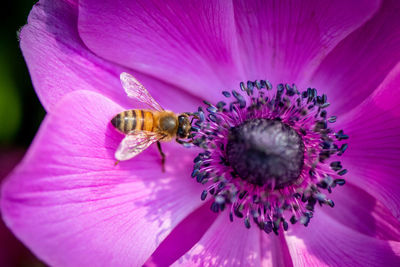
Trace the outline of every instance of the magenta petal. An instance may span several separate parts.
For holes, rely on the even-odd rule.
[[[400,166],[399,162],[400,156],[400,104],[399,106],[400,92],[399,88],[400,80],[400,62],[389,74],[378,88],[360,105],[345,115],[340,119],[338,127],[344,129],[346,134],[350,136],[349,143],[349,147],[344,155],[341,159],[349,171],[347,177],[354,184],[356,184],[365,190],[371,195],[376,198],[390,210],[396,218],[400,220],[400,179],[398,178],[400,171]]]
[[[253,79],[268,78],[274,83],[280,82],[297,83],[297,85],[304,86],[303,84],[316,68],[324,57],[344,38],[371,17],[378,7],[378,1],[368,1],[361,4],[355,1],[343,1],[234,1],[235,20],[237,28],[240,49],[247,79]]]
[[[156,265],[157,266],[168,266],[172,264],[190,249],[193,245],[197,243],[215,220],[219,214],[210,211],[210,201],[205,203],[182,221],[174,229],[163,242],[159,245],[145,265],[149,267]]]
[[[128,69],[116,65],[100,58],[87,49],[78,35],[77,23],[78,9],[76,4],[59,1],[53,1],[43,0],[34,6],[29,16],[27,25],[22,28],[20,35],[20,44],[31,75],[32,81],[39,97],[46,110],[50,109],[67,93],[76,90],[88,90],[99,92],[125,107],[132,106],[120,83],[119,76],[121,72],[126,71],[133,74],[144,84],[157,100],[167,108],[173,107],[170,103],[170,99],[176,99],[182,104],[180,108],[193,108],[194,98],[178,89],[163,83],[155,79],[139,73],[134,73]]]
[[[334,112],[339,115],[357,105],[367,98],[379,85],[390,71],[397,63],[400,59],[400,1],[385,0],[382,4],[380,8],[373,18],[351,34],[339,44],[335,48],[325,59],[321,64],[312,79],[313,86],[327,91],[329,97],[332,101],[332,107]]]
[[[335,190],[331,197],[335,203],[335,207],[331,209],[322,209],[321,211],[327,216],[331,217],[341,224],[363,234],[380,239],[400,241],[400,221],[395,218],[389,209],[380,202],[372,195],[369,194],[360,188],[351,184],[352,180],[353,179],[349,178],[347,184],[339,189]]]
[[[87,91],[79,91],[68,94],[46,118],[30,150],[22,163],[3,185],[1,194],[2,200],[1,205],[3,218],[8,226],[37,256],[52,266],[78,266],[95,265],[113,266],[142,265],[172,229],[183,219],[201,204],[198,185],[190,179],[191,164],[194,154],[176,144],[168,144],[163,147],[167,156],[166,173],[162,173],[159,154],[156,147],[151,147],[132,160],[120,163],[115,167],[114,152],[122,138],[112,127],[109,121],[122,108],[110,100],[96,93]]]
[[[242,220],[237,219],[230,223],[228,215],[225,211],[224,213],[220,214],[214,223],[196,245],[188,252],[175,262],[173,266],[260,266],[260,234],[261,234],[260,230],[256,228],[246,229]]]
[[[119,91],[119,73],[123,71],[117,67],[112,65],[90,53],[84,46],[77,33],[77,7],[73,4],[62,1],[41,1],[34,6],[29,16],[27,25],[21,30],[20,37],[20,44],[31,75],[32,81],[39,97],[46,110],[50,108],[61,99],[63,95],[74,90],[92,90],[101,92],[109,96],[113,95],[115,100],[117,98],[123,99],[123,91]]]
[[[261,237],[261,248],[260,253],[262,266],[285,266],[292,267],[293,265],[292,261],[291,256],[288,250],[287,243],[284,237],[284,233],[282,228],[277,237],[275,234],[266,234],[260,231]]]
[[[238,67],[238,58],[235,40],[235,31],[232,2],[226,1],[198,1],[194,3],[190,1],[170,1],[166,3],[162,1],[104,1],[86,0],[80,2],[79,13],[79,32],[82,39],[89,48],[100,56],[124,66],[152,75],[177,86],[181,86],[204,99],[220,96],[220,90],[236,87],[241,79]]]
[[[400,242],[388,242],[367,236],[354,231],[333,220],[320,212],[316,212],[314,217],[308,227],[301,225],[294,225],[286,236],[288,246],[293,262],[293,266],[399,266],[400,262]]]

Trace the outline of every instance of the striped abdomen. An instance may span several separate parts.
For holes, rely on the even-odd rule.
[[[153,131],[153,114],[151,111],[136,109],[128,110],[120,113],[115,116],[111,121],[112,125],[122,133],[127,134],[133,130],[149,131]]]

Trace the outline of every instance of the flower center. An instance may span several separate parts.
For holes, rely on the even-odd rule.
[[[301,173],[304,161],[304,146],[301,138],[298,133],[289,126],[278,120],[260,118],[249,120],[237,126],[230,129],[226,149],[227,159],[229,163],[240,178],[252,184],[262,186],[266,184],[276,188],[281,188],[297,179]]]
[[[288,230],[288,222],[294,224],[298,222],[306,227],[313,216],[316,204],[334,207],[334,203],[323,192],[331,193],[334,187],[344,185],[346,181],[342,178],[347,172],[338,159],[346,150],[348,145],[342,141],[349,138],[342,129],[336,132],[329,126],[336,121],[336,116],[328,117],[326,108],[330,105],[325,94],[319,96],[316,89],[310,88],[301,92],[294,86],[278,84],[275,91],[267,80],[240,83],[241,93],[234,91],[222,91],[223,96],[230,99],[230,104],[220,100],[216,105],[204,100],[207,106],[206,111],[201,106],[195,114],[197,119],[192,125],[193,144],[205,150],[195,158],[192,176],[200,183],[206,185],[200,197],[204,201],[210,194],[213,199],[211,211],[218,212],[228,208],[231,222],[235,217],[244,218],[244,225],[249,229],[253,222],[262,230],[268,233],[273,232],[277,235],[280,228]]]

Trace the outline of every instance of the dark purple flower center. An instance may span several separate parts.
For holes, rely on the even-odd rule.
[[[280,188],[291,183],[297,179],[301,173],[304,162],[304,146],[301,138],[298,133],[289,126],[278,120],[260,118],[246,121],[244,123],[230,129],[226,149],[227,160],[239,178],[243,179],[249,183],[261,186],[268,184],[276,188]]]
[[[326,95],[318,95],[316,89],[309,88],[301,93],[295,86],[279,84],[274,92],[268,80],[240,83],[241,93],[234,91],[230,92],[224,91],[223,95],[231,102],[220,101],[216,104],[204,101],[207,106],[206,112],[201,106],[195,114],[198,119],[192,125],[193,144],[205,150],[195,158],[192,177],[202,184],[207,185],[200,196],[204,201],[210,194],[214,199],[210,209],[216,213],[229,207],[230,221],[235,217],[244,218],[245,227],[250,228],[252,220],[261,229],[268,233],[273,232],[277,234],[280,227],[287,231],[289,221],[293,224],[298,222],[307,226],[313,216],[316,204],[333,207],[334,203],[323,192],[331,193],[334,187],[343,185],[346,181],[341,177],[347,173],[336,157],[343,155],[348,145],[342,141],[349,138],[342,130],[335,132],[329,126],[337,120],[335,116],[328,117],[326,109],[329,105]]]

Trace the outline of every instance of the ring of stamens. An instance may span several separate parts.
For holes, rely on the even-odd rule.
[[[335,157],[343,155],[348,145],[341,142],[349,138],[341,129],[336,133],[328,126],[336,121],[336,116],[328,117],[326,109],[329,105],[326,95],[317,96],[317,90],[309,88],[300,93],[295,86],[279,84],[274,92],[269,81],[260,81],[241,83],[240,87],[244,94],[234,91],[230,92],[224,91],[223,96],[233,100],[229,103],[221,101],[214,105],[206,101],[206,112],[201,106],[195,114],[198,118],[192,126],[194,138],[193,144],[204,149],[194,160],[193,176],[199,183],[208,184],[200,196],[203,201],[210,195],[214,198],[210,209],[217,213],[229,207],[229,216],[232,221],[234,217],[244,218],[245,227],[250,228],[251,217],[258,227],[268,233],[273,232],[277,234],[280,227],[287,231],[289,221],[293,224],[297,222],[307,226],[312,217],[316,204],[334,206],[333,202],[322,192],[326,190],[329,194],[336,185],[342,185],[346,182],[342,177],[347,171]]]

